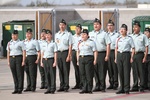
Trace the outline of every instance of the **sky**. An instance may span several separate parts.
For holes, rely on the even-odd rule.
[[[79,4],[83,3],[84,0],[47,0],[49,2],[54,2],[55,4],[59,4],[63,5],[68,4]],[[26,5],[26,4],[30,4],[31,1],[35,1],[34,2],[38,0],[21,0],[21,4]],[[150,2],[150,0],[136,0],[139,2]],[[102,2],[106,0],[104,0],[92,0],[96,2]],[[119,2],[123,2],[126,0],[115,0]],[[43,1],[44,2],[45,1],[46,3],[46,0],[39,0],[39,1]]]
[[[39,1],[46,2],[47,1],[47,2],[61,5],[68,5],[75,4],[79,4],[83,3],[84,0],[38,0]],[[17,3],[25,6],[25,5],[29,4],[33,1],[34,2],[38,1],[36,0],[0,0],[0,5],[2,5],[8,3]],[[150,2],[150,0],[136,0],[139,2]],[[91,1],[98,2],[102,2],[106,0],[93,0]],[[117,0],[115,1],[121,2],[121,3],[125,1],[126,0]]]

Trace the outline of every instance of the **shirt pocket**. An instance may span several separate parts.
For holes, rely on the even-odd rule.
[[[69,45],[69,39],[63,39],[63,44],[65,45]]]

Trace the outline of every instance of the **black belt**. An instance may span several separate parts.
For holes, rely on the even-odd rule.
[[[28,55],[25,57],[29,57],[36,56],[38,55]]]
[[[76,51],[74,48],[72,51]]]
[[[60,52],[68,52],[68,50],[61,50],[63,51],[59,50],[57,51]]]
[[[78,57],[95,57],[92,55],[81,55]]]
[[[109,51],[114,52],[116,50],[111,50]]]
[[[15,55],[13,56],[9,56],[13,58],[17,57],[21,57],[23,55]]]
[[[139,52],[135,52],[135,54],[145,53],[142,51],[137,51]]]
[[[55,59],[53,57],[51,58],[42,58],[45,60]]]
[[[98,53],[106,53],[106,51],[98,51]]]
[[[130,53],[130,51],[124,51],[122,52],[118,51],[118,53]]]

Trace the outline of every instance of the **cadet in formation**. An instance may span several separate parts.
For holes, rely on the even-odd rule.
[[[132,37],[131,37],[127,35],[127,31],[128,29],[126,24],[122,24],[120,31],[121,36],[118,38],[117,39],[116,44],[115,57],[115,61],[117,64],[119,74],[120,86],[118,92],[115,93],[118,94],[122,94],[124,93],[129,94],[130,86],[130,76],[131,64],[133,61],[134,49],[135,47]],[[130,53],[130,51],[132,48],[132,53]]]
[[[45,73],[44,68],[39,65],[41,65],[40,62],[40,60],[38,64],[40,74],[41,76],[41,85],[40,89],[46,89],[47,87],[46,77]],[[43,47],[42,47],[45,42],[46,42],[45,39],[46,29],[42,29],[41,35],[40,33],[41,38],[42,39],[38,40],[38,42],[40,46],[40,51],[41,51]]]
[[[93,92],[100,91],[105,92],[106,86],[106,81],[105,83],[106,78],[107,66],[108,66],[107,64],[109,57],[110,52],[110,48],[111,40],[108,34],[109,33],[107,33],[102,30],[101,29],[101,21],[99,19],[95,18],[94,22],[93,26],[94,24],[94,29],[93,31],[89,33],[89,38],[95,42],[96,44],[97,49],[98,53],[98,58],[97,63],[94,68],[95,68],[94,73],[96,84],[95,88],[94,88]]]
[[[69,86],[69,78],[70,68],[70,64],[72,53],[72,43],[73,45],[72,38],[72,34],[66,30],[66,22],[63,18],[59,24],[60,31],[59,32],[55,34],[55,41],[57,45],[58,49],[58,57],[57,59],[59,71],[60,84],[60,88],[56,91],[61,92],[63,91],[68,92]]]
[[[89,39],[88,33],[89,33],[87,29],[83,29],[82,36],[81,34],[82,40],[79,44],[79,47],[77,55],[78,58],[77,58],[79,65],[81,75],[81,79],[83,83],[83,87],[81,92],[78,93],[82,94],[84,93],[88,93],[92,94],[93,83],[94,69],[94,65],[96,65],[97,61],[97,51],[95,42],[93,40]]]
[[[135,46],[135,53],[132,66],[133,72],[133,78],[134,82],[133,86],[131,90],[131,92],[140,91],[140,92],[144,92],[144,63],[146,62],[146,58],[148,53],[148,44],[149,46],[148,38],[144,34],[140,32],[140,23],[139,21],[135,21],[134,24],[133,28],[134,32],[131,36],[133,39]],[[138,82],[139,84],[141,86],[138,86]],[[139,81],[140,78],[140,83]]]
[[[30,27],[28,30],[27,28],[26,37],[26,38],[24,42],[25,43],[26,51],[26,55],[25,66],[25,70],[27,77],[27,88],[23,91],[26,92],[30,91],[35,92],[36,88],[37,71],[37,65],[40,59],[40,48],[37,40],[35,40],[31,37],[33,37],[32,30]]]
[[[108,32],[107,32],[109,35],[111,40],[110,51],[110,56],[108,62],[108,70],[109,80],[110,86],[106,89],[112,89],[116,90],[118,87],[118,71],[116,63],[114,62],[115,58],[115,46],[116,40],[119,36],[119,35],[116,31],[115,33],[114,27],[115,25],[113,21],[111,20],[110,19],[107,25]]]
[[[12,94],[17,94],[15,93],[21,94],[23,89],[24,83],[24,73],[25,57],[25,46],[22,40],[21,42],[18,38],[18,31],[16,30],[14,30],[11,37],[13,38],[9,41],[11,42],[8,42],[7,47],[7,56],[8,64],[10,67],[12,74],[14,82],[14,92],[13,90]]]
[[[145,80],[144,84],[144,88],[149,90],[150,92],[150,28],[145,28],[144,34],[147,36],[149,44],[148,47],[148,52],[147,59],[145,64],[144,75],[144,80]]]
[[[54,94],[54,93],[56,89],[56,71],[57,55],[57,46],[55,42],[53,42],[52,37],[52,32],[49,30],[47,30],[46,33],[46,41],[47,42],[43,43],[43,48],[41,54],[41,66],[44,67],[44,68],[46,72],[47,81],[47,85],[48,87],[46,92],[44,93],[46,94],[50,94],[48,93]]]
[[[75,73],[75,77],[76,83],[74,87],[71,89],[79,89],[80,88],[81,90],[82,86],[81,79],[79,78],[81,78],[79,70],[79,66],[77,64],[77,54],[76,53],[78,49],[78,45],[81,40],[81,32],[82,28],[81,24],[79,24],[76,26],[75,35],[73,35],[73,40],[72,55],[72,62],[74,67]]]

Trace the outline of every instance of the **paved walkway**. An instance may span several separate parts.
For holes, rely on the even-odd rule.
[[[150,100],[150,92],[148,91],[147,91],[144,93],[131,93],[128,95],[123,94],[119,95],[116,95],[114,90],[106,90],[106,92],[105,93],[99,92],[91,94],[81,94],[77,93],[81,90],[74,90],[70,89],[68,93],[60,92],[56,92],[56,93],[52,95],[53,94],[45,94],[43,93],[47,90],[41,90],[39,89],[40,85],[40,77],[38,72],[37,87],[37,88],[36,92],[32,93],[33,92],[26,92],[28,93],[22,92],[24,93],[20,95],[16,94],[11,94],[11,93],[13,90],[13,82],[11,73],[9,67],[7,65],[7,60],[5,59],[0,59],[0,100],[134,100]],[[70,79],[70,87],[72,88],[74,85],[75,81],[74,74],[74,70],[72,65],[71,64]],[[56,80],[57,85],[57,89],[59,88],[59,84],[58,69],[57,67],[57,76]],[[25,83],[24,87],[26,87],[26,75],[24,84]],[[107,79],[107,86],[109,85],[108,80],[108,76]],[[132,84],[132,79],[131,82]]]

